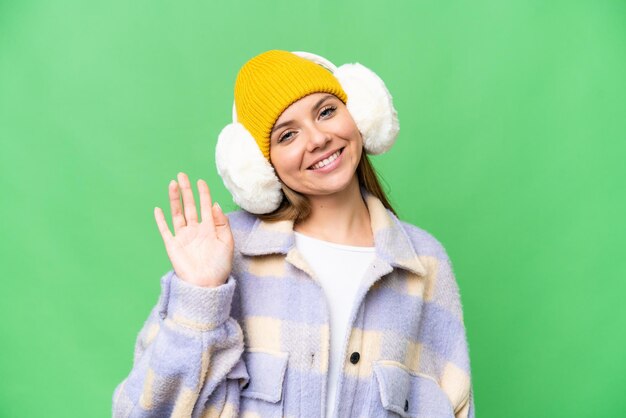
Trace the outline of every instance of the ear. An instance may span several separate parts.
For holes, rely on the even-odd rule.
[[[218,172],[227,188],[232,195],[235,203],[248,212],[259,214],[269,213],[278,208],[282,199],[282,190],[278,179],[272,166],[262,154],[251,134],[245,128],[242,124],[235,122],[223,128],[218,137],[216,148],[216,164]]]
[[[370,154],[380,154],[389,150],[396,140],[399,130],[399,123],[396,110],[393,105],[392,98],[383,81],[373,71],[358,63],[341,65],[334,73],[348,97],[347,107],[362,135],[365,149]]]

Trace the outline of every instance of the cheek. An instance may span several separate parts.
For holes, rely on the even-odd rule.
[[[294,175],[300,170],[300,155],[294,147],[292,150],[290,146],[285,148],[282,148],[270,153],[272,164],[278,176],[282,179],[284,179]]]
[[[358,138],[359,142],[361,139],[361,135],[356,125],[351,117],[346,114],[344,118],[335,122],[337,122],[335,126],[339,135],[344,138],[348,138],[353,139]]]

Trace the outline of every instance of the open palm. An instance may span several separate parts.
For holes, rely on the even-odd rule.
[[[227,217],[222,211],[218,204],[212,205],[208,184],[203,180],[198,180],[198,186],[202,219],[199,222],[192,190],[187,175],[183,173],[178,173],[178,182],[172,180],[169,185],[169,197],[175,236],[171,233],[162,210],[156,206],[154,214],[157,224],[173,267],[178,277],[191,284],[206,287],[216,287],[226,282],[231,271],[233,254],[233,239]],[[181,207],[180,196],[181,190],[183,203]]]

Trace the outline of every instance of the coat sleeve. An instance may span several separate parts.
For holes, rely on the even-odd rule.
[[[225,417],[238,415],[240,387],[248,381],[248,375],[242,358],[243,346],[243,334],[238,322],[230,316],[231,304],[236,284],[234,277],[229,277],[226,283],[214,288],[204,288],[184,282],[171,270],[161,278],[161,294],[158,302],[151,312],[136,340],[132,371],[116,388],[113,395],[113,417],[175,416],[196,417],[203,415]]]
[[[433,328],[437,334],[435,338],[439,341],[440,346],[445,348],[448,357],[440,379],[442,388],[451,401],[454,410],[455,418],[474,418],[474,396],[471,375],[469,348],[462,307],[459,287],[455,277],[452,264],[445,250],[440,246],[443,258],[436,270],[436,282],[434,298],[437,304],[445,309],[447,315],[438,315],[433,318],[436,323]]]

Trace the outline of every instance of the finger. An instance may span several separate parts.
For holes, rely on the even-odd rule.
[[[162,209],[158,207],[154,207],[154,214],[159,231],[162,237],[164,242],[167,246],[173,237],[165,219]]]
[[[179,188],[177,183],[175,180],[171,180],[168,187],[170,204],[171,209],[172,221],[175,233],[178,234],[179,230],[187,224],[182,212],[182,205],[181,207]]]
[[[229,221],[228,217],[224,214],[219,204],[217,202],[212,206],[213,218],[215,222],[216,232],[218,239],[223,242],[231,245],[233,241],[232,232],[230,228]]]
[[[204,180],[200,179],[197,182],[199,192],[200,200],[202,222],[207,224],[207,225],[211,226],[209,229],[214,232],[215,230],[211,207],[212,205],[210,191],[207,184]]]
[[[191,188],[188,177],[185,173],[181,172],[178,175],[178,180],[181,187],[183,202],[185,219],[186,219],[188,225],[197,223],[198,219],[196,207],[192,189]]]

